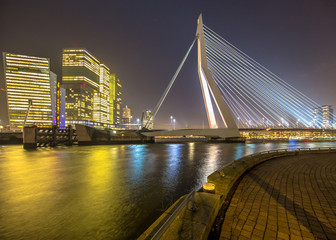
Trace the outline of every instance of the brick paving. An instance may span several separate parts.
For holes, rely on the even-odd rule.
[[[323,153],[319,154],[305,154],[293,156],[283,157],[267,161],[255,167],[245,176],[239,184],[233,196],[224,218],[220,239],[310,239],[336,239],[336,153]]]

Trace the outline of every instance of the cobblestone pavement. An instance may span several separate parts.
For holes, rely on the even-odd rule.
[[[321,154],[305,154],[293,156],[283,157],[267,161],[257,166],[244,176],[242,180],[239,184],[225,215],[220,238],[223,239],[336,239],[336,153],[325,153]]]

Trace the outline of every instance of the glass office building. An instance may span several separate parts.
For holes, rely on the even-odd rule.
[[[110,123],[110,113],[109,115],[110,109],[109,105],[110,103],[110,82],[109,84],[110,69],[106,66],[104,64],[100,64],[99,85],[99,92],[95,92],[94,95],[94,120],[98,122],[105,123]]]
[[[89,120],[93,121],[94,99],[94,93],[99,91],[99,73],[100,65],[99,61],[84,49],[63,49],[62,74],[62,86],[66,91],[66,122],[70,124],[77,121]]]
[[[82,123],[89,121],[106,124],[112,123],[110,117],[111,117],[110,110],[111,112],[110,101],[110,70],[107,66],[103,64],[86,50],[84,49],[63,49],[63,62],[62,67],[63,71],[62,82],[62,87],[66,89],[66,120],[67,124]]]
[[[2,107],[7,105],[8,111],[8,120],[10,127],[19,128],[23,127],[24,123],[27,125],[48,126],[52,126],[52,111],[50,73],[50,62],[48,58],[43,58],[10,53],[3,53],[5,78],[5,86],[6,94],[5,103],[1,103]]]

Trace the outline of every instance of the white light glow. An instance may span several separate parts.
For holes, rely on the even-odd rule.
[[[204,97],[206,104],[206,108],[207,110],[210,127],[211,128],[218,128],[216,121],[214,112],[212,104],[208,87],[206,78],[205,77],[202,67],[200,67],[200,72],[202,85],[204,96]]]

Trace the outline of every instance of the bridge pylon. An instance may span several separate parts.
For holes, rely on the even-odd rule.
[[[218,87],[209,70],[206,55],[206,51],[205,44],[203,27],[202,14],[200,14],[197,23],[197,28],[196,35],[198,39],[197,43],[198,47],[198,73],[202,91],[205,106],[208,120],[210,128],[219,128],[215,116],[214,109],[212,104],[211,95],[218,110],[222,120],[226,128],[234,129],[238,129],[233,117],[227,105],[222,96]]]

